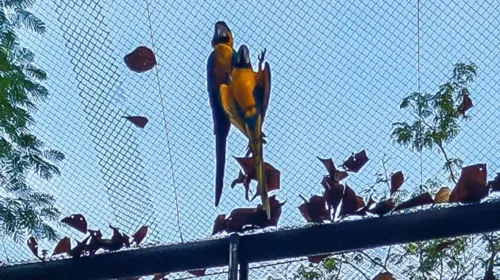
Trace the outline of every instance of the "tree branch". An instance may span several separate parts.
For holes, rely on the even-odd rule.
[[[361,254],[367,258],[374,264],[382,268],[387,272],[389,272],[389,269],[388,271],[387,266],[376,260],[370,256],[366,253],[362,251],[360,251]]]
[[[342,262],[350,266],[355,270],[361,274],[366,280],[370,280],[370,278],[360,269],[356,266],[347,261],[343,260],[345,261]]]
[[[452,169],[451,167],[451,163],[446,152],[443,147],[443,146],[441,142],[438,142],[436,143],[439,148],[442,152],[444,156],[446,161],[446,165],[451,177],[452,181],[456,184],[457,182]]]

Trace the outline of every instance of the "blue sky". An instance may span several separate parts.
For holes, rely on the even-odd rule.
[[[55,195],[58,206],[64,214],[84,213],[92,227],[106,228],[109,222],[131,233],[143,224],[150,225],[149,241],[180,242],[175,213],[174,182],[178,193],[181,227],[185,241],[208,237],[215,217],[234,208],[255,206],[259,201],[246,202],[242,188],[230,189],[229,185],[239,168],[232,156],[243,156],[247,141],[235,130],[230,134],[227,154],[226,185],[219,208],[214,208],[214,139],[212,135],[212,121],[205,84],[205,66],[214,24],[218,20],[225,20],[233,31],[236,46],[248,44],[255,67],[259,51],[265,47],[273,75],[270,107],[264,130],[268,137],[264,158],[282,171],[278,200],[287,201],[279,226],[305,224],[296,207],[301,203],[299,193],[308,196],[322,192],[320,182],[326,171],[315,156],[331,157],[338,165],[352,153],[365,149],[370,160],[361,172],[351,176],[345,181],[358,192],[374,183],[376,172],[382,171],[381,162],[384,154],[389,155],[388,171],[402,170],[408,179],[402,188],[411,191],[420,183],[419,155],[392,143],[389,137],[392,122],[409,120],[409,115],[398,109],[401,99],[417,89],[417,50],[416,1],[311,1],[149,1],[155,50],[158,66],[150,72],[139,74],[129,71],[123,62],[123,56],[142,44],[152,48],[145,1],[78,1],[60,0],[39,2],[34,10],[49,26],[45,36],[24,35],[25,45],[36,51],[38,63],[49,73],[50,100],[39,107],[35,130],[49,146],[63,151],[67,158],[61,166],[61,176],[48,182],[34,181],[38,188]],[[475,106],[470,112],[472,119],[462,127],[461,134],[448,147],[450,155],[463,158],[465,165],[483,162],[488,164],[489,177],[500,171],[498,156],[500,149],[500,98],[498,46],[500,42],[498,13],[494,4],[450,1],[421,1],[420,61],[422,91],[433,92],[448,79],[456,62],[475,62],[479,75],[470,89]],[[444,180],[442,155],[435,152],[423,152],[423,180],[435,176]],[[148,116],[150,122],[143,131],[120,118],[125,114]],[[5,253],[18,260],[31,257],[22,243],[19,248],[10,245]],[[63,229],[62,234],[79,239],[84,236]],[[126,98],[121,107],[115,100],[120,93]]]

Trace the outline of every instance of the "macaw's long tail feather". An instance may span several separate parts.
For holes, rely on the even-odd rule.
[[[253,154],[251,141],[249,141],[249,143],[246,149],[247,149],[247,151],[245,155],[245,157],[249,157],[251,153],[252,154]],[[265,136],[265,135],[262,131],[262,143],[265,144],[267,143],[265,139],[264,140]]]
[[[226,155],[226,147],[227,133],[216,133],[216,171],[215,194],[215,204],[216,208],[219,205],[223,189],[224,183],[224,174]]]
[[[258,151],[254,155],[254,162],[257,180],[258,182],[258,192],[260,193],[263,207],[266,212],[267,218],[269,221],[271,218],[271,213],[270,204],[267,191],[266,177],[265,168],[262,155],[262,142],[257,140],[256,146],[258,145],[261,147],[255,147],[254,151]]]
[[[270,204],[267,192],[266,176],[264,163],[263,158],[263,139],[261,131],[261,119],[259,115],[252,130],[248,125],[247,130],[249,133],[250,138],[255,170],[258,183],[258,191],[261,197],[263,207],[266,212],[267,218],[269,221],[271,218],[271,213]]]

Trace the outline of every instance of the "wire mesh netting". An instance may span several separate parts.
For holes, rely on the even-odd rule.
[[[48,31],[44,36],[22,33],[23,44],[35,52],[37,63],[50,74],[46,83],[52,98],[39,106],[34,129],[47,144],[64,152],[67,157],[60,167],[62,175],[47,182],[31,178],[37,189],[55,195],[56,205],[64,214],[84,213],[91,228],[106,228],[109,223],[127,232],[133,232],[142,225],[149,225],[148,239],[149,243],[174,243],[210,237],[215,216],[238,207],[255,207],[260,199],[245,201],[243,187],[229,187],[241,168],[232,156],[243,157],[248,143],[237,129],[232,129],[228,139],[225,185],[220,207],[214,207],[214,187],[215,161],[212,119],[206,87],[206,65],[214,23],[219,20],[227,22],[235,38],[235,47],[245,43],[250,49],[254,69],[258,63],[257,56],[265,47],[272,72],[271,99],[264,129],[266,135],[265,160],[281,171],[281,189],[275,192],[279,201],[285,201],[279,226],[298,226],[306,223],[297,208],[302,202],[299,193],[307,197],[322,192],[321,181],[326,172],[317,157],[330,158],[338,165],[354,152],[365,150],[370,160],[361,171],[348,177],[345,182],[358,193],[384,187],[375,183],[377,173],[402,171],[405,175],[404,192],[413,193],[428,179],[438,179],[441,186],[454,187],[443,168],[445,160],[441,151],[425,149],[420,154],[396,143],[390,137],[394,122],[413,121],[413,114],[399,108],[402,99],[413,92],[435,93],[452,75],[456,63],[475,63],[478,76],[468,88],[474,104],[455,139],[445,145],[449,157],[462,159],[464,164],[486,163],[490,174],[500,170],[498,155],[500,151],[500,87],[496,78],[500,73],[499,45],[500,9],[495,1],[474,2],[468,1],[313,1],[162,1],[58,0],[38,2],[32,10],[47,23]],[[250,273],[251,279],[291,279],[304,263],[303,259],[277,264],[255,264]],[[139,74],[128,70],[122,58],[141,44],[154,50],[158,64],[150,71]],[[342,279],[361,279],[363,273],[371,279],[382,268],[350,255],[353,265],[343,264]],[[26,246],[4,241],[2,258],[17,262],[33,258]],[[122,117],[128,115],[146,116],[150,121],[144,129],[137,128]],[[369,255],[383,262],[387,248],[379,248]],[[79,238],[71,229],[60,228],[61,235]],[[484,256],[483,247],[474,250]],[[40,247],[51,245],[42,240]],[[191,276],[179,273],[178,278]]]

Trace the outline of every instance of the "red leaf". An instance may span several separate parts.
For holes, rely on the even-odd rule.
[[[455,187],[450,195],[449,202],[455,202],[468,203],[479,202],[483,198],[488,195],[487,176],[487,171],[486,164],[477,164],[462,168],[462,172],[460,177]]]
[[[261,204],[258,205],[256,211],[255,215],[256,217],[254,221],[254,225],[260,228],[265,228],[273,226],[277,226],[282,210],[282,206],[286,203],[281,203],[277,200],[275,195],[269,197],[270,206],[271,210],[271,217],[268,221],[266,212]]]
[[[241,232],[245,226],[250,226],[254,225],[254,222],[256,218],[255,214],[256,210],[255,208],[238,208],[231,211],[229,216],[226,220],[226,230],[228,233],[235,232]]]
[[[367,211],[373,214],[379,215],[380,217],[390,212],[395,206],[395,205],[392,199],[388,199],[377,203],[374,208]]]
[[[73,214],[69,216],[62,219],[61,222],[66,224],[83,233],[87,233],[87,223],[85,217],[81,214]]]
[[[266,174],[266,178],[267,188],[268,191],[278,190],[280,187],[280,171],[273,167],[271,164],[264,162],[264,166]],[[241,158],[235,157],[235,158],[242,168],[246,176],[251,180],[256,180],[256,173],[254,168],[253,157]],[[257,191],[255,195],[252,199],[261,194]]]
[[[325,199],[321,196],[314,195],[316,196],[312,196],[307,202],[307,199],[303,198],[305,202],[299,206],[299,210],[304,218],[305,218],[307,222],[322,223],[326,220],[330,220],[330,215],[325,205]]]
[[[144,128],[148,122],[148,120],[146,117],[140,116],[124,116],[124,118],[125,118],[131,122],[137,127],[140,128]]]
[[[308,256],[308,261],[312,263],[319,263],[326,258],[332,255],[333,254],[322,254],[320,255]]]
[[[318,158],[323,164],[327,170],[328,172],[330,177],[336,181],[340,182],[341,181],[349,176],[349,174],[348,173],[344,171],[340,171],[336,169],[332,159],[323,159],[318,157]]]
[[[368,203],[365,205],[363,200],[360,196],[357,196],[358,204],[358,206],[363,205],[365,206],[360,206],[363,207],[351,215],[365,216],[372,205],[376,203],[370,196]]]
[[[27,241],[27,244],[33,254],[37,257],[39,257],[38,254],[38,244],[35,238],[34,237],[30,237]]]
[[[134,242],[137,244],[135,245],[139,245],[146,236],[148,231],[148,227],[146,226],[142,226],[137,232],[132,235],[133,239],[133,243]]]
[[[128,249],[130,246],[130,238],[127,234],[123,233],[122,236],[122,244],[126,246]]]
[[[128,54],[124,57],[124,61],[128,68],[133,71],[139,73],[145,72],[150,70],[157,64],[155,56],[152,50],[144,46],[138,46],[135,50]]]
[[[489,182],[488,185],[491,189],[493,192],[498,191],[500,191],[500,173],[497,173],[496,178],[495,176],[494,180]]]
[[[325,189],[324,195],[323,195],[326,202],[330,208],[330,209],[334,209],[334,211],[336,211],[341,201],[344,194],[344,186],[339,183],[332,178],[330,177],[324,177],[322,181],[322,184]]]
[[[86,249],[87,247],[87,242],[90,237],[91,236],[87,236],[84,240],[80,242],[78,240],[76,246],[70,250],[69,255],[76,258],[80,257]]]
[[[233,188],[238,184],[243,184],[245,182],[245,178],[247,177],[240,169],[238,176],[231,184],[231,188]]]
[[[406,201],[401,203],[394,208],[394,211],[399,211],[405,209],[412,208],[425,205],[432,204],[434,201],[430,193],[426,192],[426,193],[421,194]]]
[[[69,254],[71,247],[70,239],[71,238],[65,237],[59,241],[54,250],[52,256],[65,253]]]
[[[169,273],[162,273],[158,274],[155,274],[152,280],[160,280],[164,279],[168,274],[169,276]]]
[[[455,240],[450,240],[439,243],[436,247],[436,251],[438,252],[442,251],[450,246],[455,245],[453,244],[457,243],[458,239],[453,239]]]
[[[493,262],[490,262],[484,276],[483,280],[497,280],[493,271]]]
[[[457,110],[458,110],[459,113],[463,115],[467,111],[473,107],[472,99],[467,95],[464,95],[462,101]]]
[[[262,205],[259,204],[256,208],[238,208],[233,210],[225,220],[225,229],[227,233],[235,232],[239,232],[243,231],[247,229],[264,228],[272,226],[277,226],[279,219],[281,215],[281,207],[285,204],[279,202],[274,195],[269,198],[271,209],[271,217],[268,221],[266,211],[264,211]],[[216,219],[222,219],[221,216],[223,215],[219,215]],[[214,231],[217,229],[214,223]],[[223,227],[222,223],[220,226]],[[219,225],[217,225],[218,230]]]
[[[222,232],[226,230],[226,223],[225,214],[221,214],[217,216],[214,222],[213,228],[212,235]]]
[[[350,187],[346,185],[341,207],[339,215],[342,217],[347,215],[351,215],[353,214],[362,207],[364,206],[364,202],[360,208],[361,202],[360,204],[359,198],[355,193]]]
[[[396,280],[390,272],[382,272],[375,276],[376,277],[372,279],[374,280]]]
[[[343,165],[346,170],[352,172],[357,173],[368,161],[369,160],[364,149],[360,152],[355,154],[353,154],[345,161],[344,161]]]
[[[198,277],[205,276],[206,274],[206,269],[199,269],[195,270],[192,270],[187,272]]]
[[[90,241],[87,247],[88,252],[89,250],[90,255],[94,255],[95,253],[100,247],[102,239],[102,234],[100,230],[90,230],[89,228],[90,237]]]
[[[400,171],[397,172],[391,175],[390,184],[390,191],[391,195],[398,191],[404,182],[404,176],[402,172]]]

